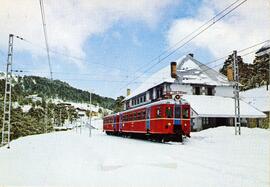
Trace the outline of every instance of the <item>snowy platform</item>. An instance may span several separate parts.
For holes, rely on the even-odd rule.
[[[164,144],[147,141],[132,139],[110,136],[105,135],[101,130],[92,130],[92,137],[88,137],[88,129],[84,129],[81,135],[76,130],[24,137],[11,142],[11,149],[9,150],[4,147],[0,148],[0,186],[158,186],[246,186],[269,186],[270,182],[269,173],[270,175],[270,131],[261,129],[252,129],[242,128],[242,136],[235,136],[233,127],[220,127],[190,134],[193,137],[185,140],[184,144],[178,143],[168,143]]]

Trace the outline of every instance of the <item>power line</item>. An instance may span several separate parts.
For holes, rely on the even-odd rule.
[[[56,54],[60,55],[64,57],[79,61],[83,62],[87,62],[91,64],[101,65],[102,66],[118,70],[121,70],[126,71],[126,69],[124,68],[112,66],[102,63],[98,62],[100,63],[90,62],[80,57],[72,55],[66,54],[66,53],[55,50],[49,49],[50,52]],[[47,51],[47,49],[29,40],[25,39],[22,40],[29,44],[37,47],[43,50]],[[54,73],[53,71],[52,73]]]
[[[46,27],[45,16],[44,7],[43,0],[39,0],[40,4],[41,15],[42,19],[43,29],[45,41],[46,48],[48,61],[50,74],[50,79],[52,80],[53,78],[52,73],[51,62],[50,57],[50,53],[48,41],[47,31]]]
[[[179,44],[191,36],[199,30],[211,22],[213,22],[215,19],[217,17],[223,13],[234,5],[241,0],[237,0],[231,4],[224,9],[220,12],[218,13],[213,17],[198,27],[193,31],[175,43],[169,48],[151,60],[150,61],[149,63],[155,62],[155,60],[159,60],[161,56],[165,54],[176,47]],[[146,66],[142,66],[135,71],[133,72],[136,72],[140,70]]]
[[[227,12],[221,16],[220,15],[237,3],[239,0],[231,4],[222,11],[215,16],[200,27],[198,28],[200,29],[207,25],[211,19],[213,21],[212,23],[203,29],[201,30],[196,34],[193,37],[192,35],[198,31],[197,29],[188,35],[187,35],[188,37],[184,37],[183,40],[191,36],[192,36],[190,39],[189,39],[181,45],[175,49],[173,50],[168,54],[164,57],[162,57],[159,61],[148,68],[140,75],[136,77],[136,78],[132,80],[127,84],[120,88],[119,90],[121,90],[127,86],[135,80],[139,78],[145,73],[151,69],[155,66],[159,64],[164,60],[173,54],[191,41],[195,38],[201,34],[209,28],[218,22],[234,10],[240,6],[248,0],[244,0],[242,1]],[[221,17],[217,17],[217,15],[219,16]]]
[[[62,78],[62,80],[67,81],[65,80],[78,81],[93,81],[102,82],[119,83],[124,83],[129,81],[127,80],[117,80],[99,79],[74,79]],[[221,57],[211,61],[207,62],[204,64],[199,65],[199,67],[200,67],[204,66],[208,67],[207,68],[200,72],[202,73],[207,71],[211,69],[215,71],[216,71],[214,68],[224,64],[224,62],[217,64],[211,67],[206,66],[212,63],[216,62],[223,59],[226,59],[230,53],[228,53],[228,55]],[[22,70],[13,70],[13,72],[24,73],[29,73],[33,72],[38,73],[49,73],[46,71],[40,71]],[[265,40],[265,41],[254,44],[251,46],[244,48],[240,50],[239,51],[243,52],[247,50],[255,47],[269,41],[270,40]],[[53,74],[59,74],[84,75],[93,75],[91,74],[81,74],[69,72],[53,72]],[[149,81],[145,80],[147,81],[140,81],[132,82],[136,84],[141,83],[157,83],[153,81]],[[257,51],[259,49],[256,49],[242,55],[241,56],[243,57],[253,53]]]
[[[230,53],[227,53],[229,54],[223,56],[211,61],[205,63],[198,66],[200,67],[208,65],[214,63],[223,59],[226,59]],[[257,43],[250,46],[242,49],[240,51],[239,49],[239,53],[243,52],[247,50],[263,44],[270,41],[269,39],[267,40],[266,40],[262,42]],[[208,68],[201,72],[207,71],[207,70],[211,69],[215,70],[213,68],[217,67],[223,64],[224,62],[221,63],[216,65],[212,67],[206,67]],[[259,49],[255,49],[257,50],[254,50],[243,55],[240,56],[245,56],[255,52]]]
[[[216,66],[209,67],[206,69],[200,72],[202,73],[208,71],[209,69],[213,69],[214,70],[213,68],[217,67],[224,64],[224,62],[220,63],[215,65]],[[252,51],[251,51],[240,56],[243,57],[253,53],[257,51],[257,49]],[[219,60],[224,59],[228,57],[228,55],[225,57],[219,58]],[[210,62],[216,62],[216,60],[212,61]],[[250,47],[246,48],[246,50],[251,48],[248,48]],[[243,50],[239,50],[242,51],[243,53]]]

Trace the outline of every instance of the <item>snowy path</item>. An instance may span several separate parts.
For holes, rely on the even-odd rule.
[[[184,145],[176,143],[161,144],[147,141],[108,136],[98,130],[94,130],[91,138],[88,137],[88,131],[86,130],[81,134],[74,131],[60,132],[26,137],[16,140],[11,143],[11,149],[0,148],[0,186],[16,186],[20,185],[27,186],[155,186],[253,186],[270,186],[270,131],[259,129],[251,129],[243,128],[243,136],[233,136],[234,129],[229,127],[221,127],[196,133],[192,133],[192,138],[187,140]]]

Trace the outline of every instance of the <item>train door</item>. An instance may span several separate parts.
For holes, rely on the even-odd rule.
[[[118,116],[114,115],[113,118],[113,130],[116,131],[116,117]]]
[[[181,105],[179,104],[175,104],[174,113],[174,125],[181,125]]]
[[[146,131],[149,132],[150,131],[150,127],[151,115],[151,107],[147,108],[146,109]]]
[[[182,105],[182,130],[185,135],[190,136],[190,129],[191,131],[190,126],[190,106],[188,105]]]
[[[122,125],[123,121],[122,123],[123,119],[123,115],[124,114],[120,113],[119,126],[119,133],[122,129]]]

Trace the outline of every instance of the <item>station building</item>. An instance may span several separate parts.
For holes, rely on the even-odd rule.
[[[132,91],[124,100],[124,108],[125,110],[133,108],[153,102],[164,99],[174,98],[175,95],[179,95],[188,102],[189,102],[192,110],[191,113],[191,118],[192,130],[196,131],[212,127],[227,125],[228,126],[233,125],[234,112],[233,86],[232,82],[228,81],[227,77],[213,69],[203,64],[194,58],[193,54],[189,54],[175,61],[177,77],[172,79],[171,74],[171,66],[169,65],[155,73],[146,80],[136,89]],[[247,125],[249,118],[258,119],[265,118],[266,115],[248,103],[240,101],[242,125]]]

